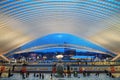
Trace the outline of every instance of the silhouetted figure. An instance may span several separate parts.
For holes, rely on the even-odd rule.
[[[24,80],[26,76],[25,77],[26,72],[27,74],[26,67],[22,67],[21,71],[22,77]]]
[[[108,71],[106,70],[103,71],[106,73],[108,73]]]
[[[28,71],[26,74],[26,78],[28,78],[30,73]]]
[[[86,71],[83,71],[83,76],[86,77]]]
[[[11,75],[11,71],[9,67],[8,73],[8,77],[12,76]]]
[[[0,70],[0,78],[2,74],[2,73]]]
[[[13,72],[14,70],[16,65],[13,65],[12,70]]]
[[[94,75],[99,76],[99,72],[98,72]]]
[[[112,75],[111,77],[114,78],[116,77]]]
[[[87,65],[87,62],[85,62],[85,65]]]
[[[40,72],[39,74],[39,78],[41,79],[41,75],[42,76]]]
[[[22,79],[26,79],[25,78],[24,74],[21,69],[20,73],[22,77]]]
[[[36,77],[36,73],[34,73],[34,77]]]
[[[53,76],[52,73],[51,73],[50,77],[52,80]]]
[[[109,77],[112,77],[112,73],[110,72],[107,73]]]
[[[36,76],[37,77],[39,77],[38,73]]]
[[[98,71],[97,75],[99,76],[100,73]]]
[[[110,72],[109,71],[109,76],[112,77],[112,73]]]
[[[42,79],[44,79],[44,74],[42,74]]]

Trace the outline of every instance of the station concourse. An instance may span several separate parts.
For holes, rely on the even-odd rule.
[[[0,0],[0,80],[120,80],[120,0]]]

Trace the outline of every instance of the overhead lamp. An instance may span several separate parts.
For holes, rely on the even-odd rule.
[[[63,55],[61,54],[59,55],[57,55],[56,58],[58,59],[62,59],[63,57]]]
[[[43,56],[44,61],[46,59],[48,58],[45,56]]]

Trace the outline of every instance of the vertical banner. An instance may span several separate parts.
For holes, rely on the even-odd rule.
[[[110,67],[112,73],[115,72],[115,67],[113,66]]]
[[[52,70],[53,73],[56,73],[56,67],[53,67]]]
[[[5,66],[1,66],[1,67],[0,71],[3,72],[5,71]]]
[[[54,64],[52,68],[52,73],[54,73],[55,75],[56,71],[56,64]]]
[[[22,67],[22,70],[21,68],[22,73],[26,73],[26,67]]]
[[[84,72],[83,71],[82,67],[79,68],[80,73]]]

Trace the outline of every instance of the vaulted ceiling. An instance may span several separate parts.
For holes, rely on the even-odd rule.
[[[105,48],[117,54],[120,53],[120,1],[118,0],[17,0],[0,0],[0,54],[4,54],[20,46],[24,45],[24,44],[37,38],[52,33],[58,33],[60,32],[73,34],[86,39],[104,47]]]

